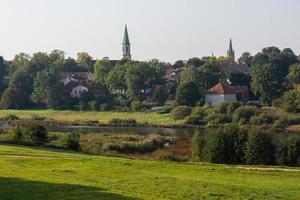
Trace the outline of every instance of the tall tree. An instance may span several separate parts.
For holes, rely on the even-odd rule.
[[[282,74],[277,68],[277,67],[271,64],[264,64],[266,65],[256,66],[252,67],[251,75],[252,81],[252,87],[253,91],[256,96],[260,97],[263,103],[268,103],[266,104],[270,105],[273,99],[279,98],[282,95],[283,91],[283,78]]]
[[[84,52],[81,52],[77,54],[77,60],[76,60],[79,65],[89,70],[90,71],[92,71],[93,64],[93,62],[94,64],[93,59],[88,53]]]
[[[201,100],[201,95],[197,86],[194,82],[185,82],[181,84],[180,84],[176,92],[176,104],[179,105],[195,106],[197,102]]]
[[[251,67],[251,62],[253,58],[254,57],[250,55],[252,54],[248,52],[244,52],[240,58],[238,60],[239,64],[245,64],[249,66],[247,67]]]
[[[100,84],[106,84],[107,77],[109,73],[112,69],[110,62],[106,59],[101,59],[103,60],[96,60],[96,63],[94,65],[94,73],[95,81]]]
[[[300,64],[295,64],[291,66],[289,70],[289,73],[287,77],[290,83],[295,83],[300,84]]]

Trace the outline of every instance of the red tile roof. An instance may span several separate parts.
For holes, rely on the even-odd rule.
[[[240,94],[245,93],[243,94],[248,94],[248,87],[246,86],[233,86],[227,85],[223,83],[219,83],[206,92],[206,94]]]

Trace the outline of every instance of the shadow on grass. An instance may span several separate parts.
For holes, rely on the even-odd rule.
[[[6,178],[0,177],[0,199],[3,200],[142,200],[137,198],[132,197],[128,197],[108,192],[103,189],[94,187],[89,187],[77,185],[67,184],[60,184],[40,182],[30,181],[22,179],[14,178]]]

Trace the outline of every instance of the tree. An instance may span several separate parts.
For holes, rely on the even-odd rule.
[[[28,97],[27,95],[22,89],[18,88],[7,88],[4,92],[1,98],[1,102],[0,103],[2,108],[5,109],[20,109],[26,107],[28,104]]]
[[[60,66],[60,70],[66,72],[86,72],[88,69],[84,67],[80,66],[79,65],[74,59],[70,57],[63,61],[65,62]]]
[[[247,67],[251,67],[251,63],[253,58],[254,57],[250,55],[252,54],[248,52],[244,52],[240,58],[238,59],[238,63],[241,64],[245,64],[249,66]]]
[[[16,71],[20,69],[24,69],[28,68],[28,67],[30,64],[30,59],[31,59],[30,55],[24,53],[20,53],[19,55],[18,53],[10,63],[9,66],[9,75],[12,76],[13,76],[13,75]]]
[[[35,103],[40,104],[44,104],[48,107],[51,108],[55,108],[59,106],[61,102],[62,94],[61,87],[59,84],[59,80],[58,73],[55,73],[57,72],[50,70],[46,69],[42,71],[37,73],[37,75],[34,80],[33,87],[33,91],[31,97],[32,101]]]
[[[121,94],[126,93],[127,89],[127,86],[125,82],[125,75],[128,68],[128,66],[125,62],[125,64],[118,64],[112,69],[108,75],[107,80],[107,84],[112,92]]]
[[[206,63],[201,67],[200,68],[201,86],[201,91],[206,91],[218,83],[219,83],[222,78],[222,73],[219,66],[217,65],[216,61],[210,61]]]
[[[201,97],[201,95],[197,86],[194,82],[185,82],[181,84],[180,84],[176,92],[176,104],[179,105],[195,106],[198,101],[200,101]]]
[[[251,131],[248,135],[248,139],[247,139],[245,156],[247,163],[248,164],[254,165],[265,164],[274,164],[275,160],[275,148],[272,142],[272,138],[269,134],[254,130],[255,131]]]
[[[289,112],[293,112],[295,113],[300,112],[300,89],[294,89],[296,90],[291,90],[286,92],[283,97],[282,103],[282,107],[287,111]]]
[[[198,68],[199,67],[205,63],[201,60],[201,59],[197,57],[192,57],[194,58],[190,58],[187,62],[187,66],[192,67]]]
[[[99,84],[106,84],[106,80],[108,75],[112,68],[110,63],[109,60],[105,59],[101,59],[103,60],[96,60],[96,63],[94,65],[94,72],[95,82]]]
[[[289,70],[289,73],[287,77],[290,83],[293,83],[300,84],[300,64],[294,64],[293,66],[292,64]]]
[[[197,84],[197,86],[199,90],[199,92],[204,92],[204,91],[200,89],[202,89],[202,85],[201,85],[202,83],[199,70],[198,70],[194,67],[189,67],[184,70],[183,71],[180,77],[180,84],[182,84],[188,82],[193,82],[196,86]]]
[[[266,65],[258,66],[256,65],[252,67],[251,74],[252,84],[252,88],[255,95],[260,97],[262,101],[263,102],[268,104],[269,105],[271,104],[272,100],[279,98],[282,94],[283,90],[283,77],[281,72],[274,65],[270,64],[264,64]]]
[[[176,69],[181,68],[185,66],[185,62],[181,60],[179,60],[175,62],[172,66],[175,70]]]
[[[77,54],[77,58],[76,62],[82,67],[86,68],[87,70],[91,71],[93,66],[93,59],[89,54],[85,52],[82,52]]]
[[[139,62],[141,63],[132,63],[127,70],[125,76],[125,81],[128,89],[128,93],[131,98],[137,98],[143,89],[144,92],[146,88],[150,88],[150,86],[154,83],[156,75],[155,76],[156,72],[155,69],[149,65],[150,64],[143,62]]]
[[[231,83],[231,85],[236,86],[246,86],[250,87],[251,81],[251,79],[249,75],[245,73],[241,72],[233,72],[229,75],[229,79]]]

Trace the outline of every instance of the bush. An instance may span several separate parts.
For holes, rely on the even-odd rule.
[[[285,117],[281,117],[275,121],[273,125],[274,128],[279,128],[283,129],[287,127],[288,127],[289,123],[288,125],[288,119]]]
[[[244,106],[239,108],[234,112],[233,117],[234,121],[239,123],[244,124],[248,122],[249,122],[250,118],[253,116],[258,114],[258,110],[257,107],[251,106]]]
[[[287,149],[287,161],[288,165],[293,166],[299,165],[300,163],[300,138],[292,137],[291,137],[288,142]]]
[[[300,112],[300,89],[295,89],[297,90],[291,90],[285,93],[283,99],[282,104],[282,108],[288,112],[292,112],[295,113]]]
[[[232,121],[232,117],[230,115],[224,114],[212,114],[206,117],[206,119],[207,123],[210,124],[214,125],[221,124],[231,123]]]
[[[88,104],[89,110],[92,111],[98,111],[99,110],[99,106],[97,101],[89,101]]]
[[[205,119],[204,121],[203,118],[204,117],[195,115],[191,115],[185,118],[185,122],[183,123],[190,125],[205,125],[206,123]]]
[[[179,107],[175,107],[171,112],[171,116],[173,119],[178,120],[183,119],[191,114],[192,109],[190,107],[186,106],[177,106]]]
[[[220,104],[218,108],[220,114],[221,113],[226,113],[228,109],[229,103],[225,102],[225,103]]]
[[[68,134],[65,142],[65,146],[69,149],[76,151],[79,151],[80,149],[80,133],[75,131],[75,132],[70,133]]]
[[[200,161],[203,160],[204,154],[203,156],[203,151],[205,143],[205,141],[204,136],[199,133],[197,133],[193,136],[192,143],[192,152],[193,160],[197,161],[200,160]]]
[[[258,116],[252,116],[250,119],[250,123],[254,125],[266,125],[273,124],[274,122],[277,118],[277,117],[273,115],[267,114],[261,113],[263,114],[261,114]]]
[[[228,115],[229,114],[231,114],[235,112],[241,105],[241,103],[234,101],[232,102],[230,102],[227,108]]]
[[[24,140],[24,135],[22,131],[18,126],[17,128],[13,130],[12,135],[12,141],[17,144],[23,144]]]
[[[6,121],[19,120],[19,117],[13,114],[9,114],[11,115],[7,115],[1,118],[0,117],[0,121]]]
[[[254,131],[249,132],[247,141],[246,145],[246,149],[245,156],[247,164],[255,165],[260,164],[265,164],[269,165],[270,164],[274,164],[275,160],[275,148],[272,142],[272,138],[271,138],[270,134],[254,130]]]
[[[131,107],[132,111],[133,111],[137,112],[142,110],[143,108],[143,104],[139,101],[132,101],[131,103]]]
[[[45,127],[44,127],[40,125],[29,125],[26,129],[25,131],[29,136],[33,145],[42,145],[46,143],[48,138],[48,133]]]
[[[101,104],[100,107],[100,111],[107,111],[111,110],[111,106],[108,104]]]
[[[206,115],[205,109],[201,107],[197,107],[193,108],[193,109],[191,113],[192,116],[196,116],[200,118],[204,119],[204,118]]]
[[[112,118],[114,119],[110,120],[109,124],[112,125],[117,126],[115,125],[120,126],[136,126],[138,124],[136,120],[134,119],[124,119]]]
[[[181,162],[184,162],[188,160],[186,157],[180,156],[173,152],[165,152],[167,153],[162,153],[158,155],[158,160],[163,161]]]
[[[31,117],[32,120],[41,121],[47,119],[43,116],[41,116],[36,114],[32,114]]]

